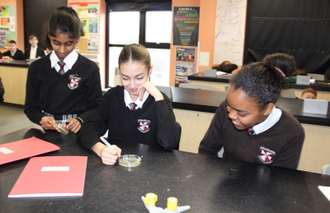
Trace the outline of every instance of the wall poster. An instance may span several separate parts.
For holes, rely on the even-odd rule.
[[[216,21],[215,30],[215,34],[214,59],[213,64],[219,64],[227,60],[231,62],[240,66],[242,65],[243,61],[244,42],[246,18],[246,10],[247,0],[217,0]]]
[[[176,56],[176,61],[180,61],[195,62],[195,49],[193,48],[179,48],[178,46]]]
[[[11,40],[15,40],[16,42],[15,20],[15,5],[0,5],[0,48],[1,48],[5,49],[8,48],[8,42]]]
[[[196,48],[198,44],[198,40],[199,18],[199,7],[174,7],[173,28],[173,45],[190,46],[196,46]]]
[[[176,76],[184,77],[188,77],[189,75],[194,74],[195,64],[193,63],[176,63]]]
[[[182,83],[189,83],[188,76],[194,74],[195,72],[195,58],[196,50],[195,48],[177,47],[176,50],[176,62],[175,81],[175,86],[177,87]]]
[[[79,42],[76,46],[76,50],[82,52],[93,52],[98,53],[99,51],[99,2],[80,2],[78,3],[69,3],[69,7],[70,5],[77,13],[81,21],[81,25],[83,28],[84,34],[85,35],[81,37]]]

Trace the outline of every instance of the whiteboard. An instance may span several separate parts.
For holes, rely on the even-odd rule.
[[[215,34],[214,60],[213,63],[218,64],[226,60],[239,66],[241,66],[243,62],[244,43],[245,37],[246,10],[247,4],[247,0],[217,0],[217,4]]]

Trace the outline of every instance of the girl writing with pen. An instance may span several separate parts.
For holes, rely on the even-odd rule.
[[[304,130],[301,125],[294,116],[275,106],[275,104],[279,98],[282,88],[289,87],[285,76],[290,76],[296,68],[295,62],[293,57],[286,54],[277,53],[267,56],[260,62],[250,64],[243,67],[234,78],[228,91],[226,101],[220,104],[214,116],[209,128],[201,142],[199,148],[199,153],[217,157],[219,151],[224,147],[224,158],[249,162],[296,169],[297,167],[304,139]]]
[[[43,37],[47,46],[51,46],[53,50],[50,54],[32,63],[29,68],[28,73],[26,89],[26,96],[24,112],[31,121],[42,126],[46,130],[55,130],[59,128],[53,124],[54,121],[61,123],[69,130],[76,133],[80,130],[82,124],[88,117],[91,110],[95,109],[100,103],[102,95],[99,70],[98,66],[93,62],[74,51],[75,47],[83,33],[79,18],[76,12],[70,7],[58,7],[51,16],[45,29]]]
[[[170,99],[160,91],[148,80],[152,73],[153,68],[148,50],[144,46],[137,44],[124,46],[119,57],[119,67],[122,85],[111,89],[104,95],[101,105],[94,111],[93,118],[89,121],[83,124],[82,128],[79,134],[83,145],[87,148],[93,150],[101,159],[104,164],[109,165],[113,165],[121,154],[121,149],[115,145],[110,148],[100,141],[100,137],[108,131],[108,141],[112,143],[117,141],[121,142],[146,144],[153,146],[158,146],[167,149],[173,149],[178,147],[181,133],[181,126],[176,122],[175,117]]]

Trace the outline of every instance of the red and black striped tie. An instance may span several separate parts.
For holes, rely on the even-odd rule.
[[[60,68],[58,72],[61,76],[62,75],[64,74],[64,69],[65,63],[60,61],[58,61],[58,66],[59,64]]]
[[[132,111],[136,111],[137,107],[137,106],[134,102],[129,104],[131,112]]]
[[[253,128],[248,128],[248,131],[251,136],[252,134],[253,136],[254,132]]]

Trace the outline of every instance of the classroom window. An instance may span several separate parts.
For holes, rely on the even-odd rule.
[[[148,50],[151,56],[151,62],[154,67],[153,72],[150,79],[153,84],[161,86],[169,86],[170,60],[171,27],[172,17],[172,12],[168,11],[126,12],[115,12],[109,11],[109,57],[108,61],[109,65],[108,76],[108,86],[112,87],[121,84],[118,66],[118,57],[123,46],[128,44],[137,43],[144,45]]]
[[[139,31],[140,13],[138,12],[110,12],[109,21],[110,24],[109,29],[109,40],[110,44],[119,45],[124,45],[134,43],[139,43]]]
[[[165,11],[163,12],[146,12],[146,42],[155,43],[170,43],[171,41],[171,20],[172,12],[169,12]]]

